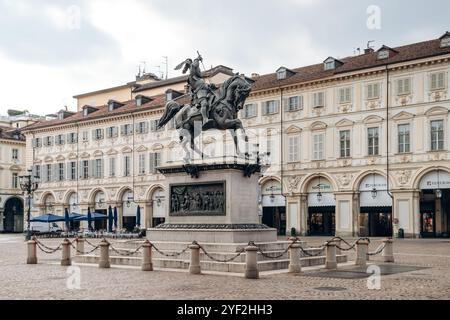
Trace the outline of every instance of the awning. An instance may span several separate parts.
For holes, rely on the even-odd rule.
[[[41,216],[35,217],[30,219],[30,222],[42,222],[46,223],[57,222],[61,222],[65,221],[65,218],[62,216],[60,216],[52,214],[46,214]]]
[[[366,191],[362,191],[364,192],[360,192],[360,207],[392,207],[392,199],[388,193],[387,191],[377,191],[376,197],[374,199],[372,192]]]
[[[93,213],[91,213],[91,220],[94,221],[103,220],[107,220],[109,216],[95,212]],[[87,215],[80,215],[82,216],[73,219],[73,221],[88,221],[88,219]]]
[[[326,192],[322,193],[322,197],[321,198],[317,197],[318,193],[309,193],[308,196],[308,207],[334,207],[336,204],[334,193]]]

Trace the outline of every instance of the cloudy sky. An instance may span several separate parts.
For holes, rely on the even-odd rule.
[[[340,58],[354,54],[357,47],[364,49],[370,39],[376,49],[383,44],[394,46],[437,38],[450,28],[448,16],[450,5],[449,0],[433,0],[429,1],[405,0],[213,0],[19,0],[0,0],[0,114],[5,114],[8,108],[26,109],[33,113],[46,114],[55,112],[66,105],[75,110],[73,95],[122,84],[134,80],[139,64],[146,62],[147,70],[156,73],[165,70],[163,55],[169,58],[169,76],[177,76],[174,66],[186,58],[195,56],[197,50],[201,51],[206,66],[222,64],[249,75],[254,72],[262,74],[272,72],[282,65],[293,68],[320,62],[330,55]]]

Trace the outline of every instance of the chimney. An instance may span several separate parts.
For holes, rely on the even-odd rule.
[[[364,54],[369,54],[374,53],[374,49],[372,48],[367,48],[364,50]]]
[[[252,73],[251,75],[252,76],[250,77],[255,79],[260,77],[260,75],[256,73]]]

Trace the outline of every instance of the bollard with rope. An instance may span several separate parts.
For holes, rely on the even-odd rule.
[[[250,242],[246,248],[245,247],[246,255],[245,277],[245,278],[250,279],[258,279],[259,277],[258,264],[257,258],[258,248],[254,243],[255,242]]]
[[[27,258],[27,264],[37,264],[37,243],[34,239],[27,241],[27,253],[28,251]]]
[[[153,271],[152,254],[152,244],[147,240],[146,240],[143,245],[143,254],[141,270],[144,271]]]
[[[195,241],[189,246],[190,252],[190,261],[189,270],[190,274],[201,274],[200,257],[200,247],[196,241]]]
[[[99,245],[100,247],[100,251],[99,268],[110,268],[109,249],[110,245],[109,242],[106,241],[106,239],[103,239]]]
[[[325,269],[337,269],[336,249],[336,245],[335,241],[328,241],[326,244],[326,256]]]
[[[65,238],[62,243],[62,251],[61,266],[70,266],[71,264],[71,257],[70,250],[71,242],[66,238]]]

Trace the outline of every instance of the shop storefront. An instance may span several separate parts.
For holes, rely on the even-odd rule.
[[[359,236],[364,237],[391,237],[393,232],[392,227],[392,205],[393,201],[387,190],[387,182],[385,177],[377,174],[373,174],[365,177],[361,183],[359,188],[360,208],[360,212],[358,217],[359,231]]]
[[[134,201],[133,191],[128,191],[126,192],[125,192],[122,198],[122,226],[125,230],[130,232],[134,230],[136,226],[137,205]]]
[[[308,191],[308,236],[335,236],[335,222],[336,202],[332,185],[327,179],[319,177],[321,178],[316,178],[309,184]]]
[[[105,199],[106,198],[104,192],[100,191],[95,195],[95,201],[94,210],[97,214],[98,213],[105,215],[108,215],[107,206]],[[107,220],[95,220],[94,223],[94,229],[97,230],[107,230]]]
[[[76,193],[72,193],[69,198],[68,201],[69,213],[72,214],[81,214],[81,210],[80,210],[78,194]],[[71,220],[70,223],[70,230],[80,230],[81,222],[79,221],[75,221]]]
[[[166,204],[164,190],[162,189],[158,189],[153,193],[152,200],[153,217],[152,226],[155,227],[165,222]]]
[[[421,237],[450,237],[450,173],[441,170],[437,170],[427,174],[421,179],[420,186],[421,193],[420,196],[420,207]]]
[[[278,235],[286,235],[286,202],[285,198],[282,194],[282,190],[281,185],[278,181],[272,180],[263,185],[261,194],[262,196],[262,206],[263,210],[262,215],[262,223],[272,228],[278,229]]]

